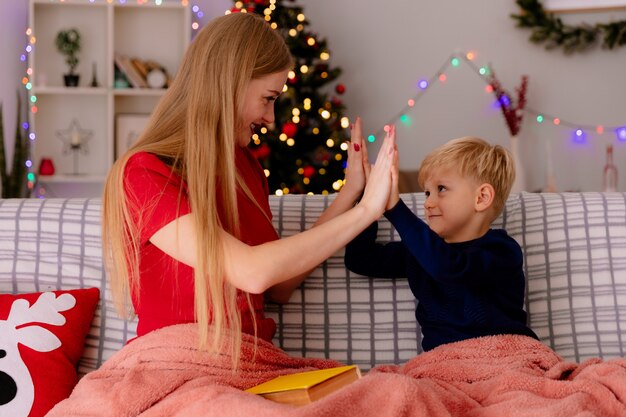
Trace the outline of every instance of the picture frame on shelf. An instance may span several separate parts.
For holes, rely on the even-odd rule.
[[[117,159],[125,153],[134,143],[142,133],[146,126],[150,117],[150,114],[134,113],[121,113],[116,116],[116,129],[115,158]]]

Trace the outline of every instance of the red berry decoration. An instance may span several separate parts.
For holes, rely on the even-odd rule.
[[[303,173],[304,177],[308,178],[312,177],[315,173],[315,168],[311,166],[307,166],[303,168]]]
[[[323,72],[328,71],[328,66],[327,64],[319,63],[320,64],[316,64],[315,69],[318,72]]]
[[[517,93],[517,101],[512,103],[511,96],[502,86],[500,82],[496,77],[495,73],[492,69],[488,80],[493,92],[497,99],[503,114],[511,135],[514,136],[518,134],[520,130],[523,118],[523,112],[526,102],[526,95],[528,80],[528,76],[523,74],[520,86],[515,89]]]
[[[251,151],[255,158],[259,160],[263,160],[270,156],[271,150],[267,143],[263,143],[263,144],[256,148],[252,148]]]
[[[331,100],[331,104],[335,107],[340,107],[342,105],[342,101],[339,99],[335,97],[334,96]]]
[[[298,127],[295,123],[291,122],[286,122],[282,127],[282,133],[286,134],[288,138],[293,138],[297,132],[298,128]]]
[[[339,84],[335,87],[335,91],[339,94],[343,94],[344,93],[346,88],[345,87],[343,84]]]

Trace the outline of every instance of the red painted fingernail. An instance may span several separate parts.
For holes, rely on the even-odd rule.
[[[358,151],[356,152],[360,151],[360,147],[359,144],[355,143],[354,142],[354,147],[355,151]]]

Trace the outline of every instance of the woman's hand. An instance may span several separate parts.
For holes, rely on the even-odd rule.
[[[345,179],[345,184],[342,189],[343,192],[351,195],[356,200],[364,190],[370,170],[370,166],[367,149],[362,133],[361,118],[357,117],[355,122],[351,128],[351,137],[347,154],[347,165]]]
[[[397,149],[395,143],[395,126],[392,125],[388,131],[383,143],[380,149],[375,163],[369,175],[361,203],[378,216],[382,215],[390,199],[392,184],[392,172],[394,165],[394,160],[397,160]]]

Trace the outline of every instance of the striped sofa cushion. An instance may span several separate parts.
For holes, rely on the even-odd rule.
[[[523,246],[528,283],[527,304],[531,326],[545,342],[568,360],[580,361],[590,357],[606,358],[624,355],[626,332],[626,193],[584,193],[540,194],[522,193],[510,197],[503,213],[495,222],[494,227],[504,227]],[[364,369],[383,363],[401,363],[421,352],[419,328],[414,319],[415,302],[405,279],[379,280],[356,275],[344,269],[342,249],[316,269],[286,305],[268,305],[268,313],[279,323],[275,343],[293,355],[329,357],[345,362],[358,364]],[[16,293],[97,286],[106,289],[86,343],[85,354],[78,370],[82,374],[94,369],[135,335],[136,323],[119,320],[111,303],[102,266],[100,235],[100,199],[26,199],[22,200],[0,200],[0,292]],[[282,197],[270,196],[275,226],[281,236],[288,236],[311,227],[334,196],[287,195]],[[423,215],[423,194],[403,194],[402,198],[419,216]],[[398,240],[398,235],[386,220],[381,219],[378,240],[385,241]]]
[[[544,342],[565,358],[576,362],[593,357],[624,357],[626,349],[626,193],[564,193],[560,194],[526,194],[517,202],[520,206],[512,233],[524,249],[525,270],[528,281],[527,309],[530,313],[530,325]]]

